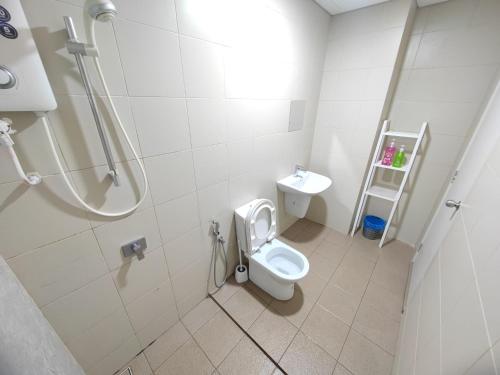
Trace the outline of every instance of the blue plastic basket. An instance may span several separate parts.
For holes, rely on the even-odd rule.
[[[382,237],[383,232],[385,228],[386,222],[385,220],[379,217],[371,215],[366,215],[363,222],[363,236],[369,239],[378,239]]]

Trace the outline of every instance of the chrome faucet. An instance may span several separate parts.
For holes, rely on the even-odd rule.
[[[300,165],[296,164],[294,168],[294,176],[298,177],[302,177],[304,176],[300,173],[302,172],[306,172],[307,171],[305,167]]]

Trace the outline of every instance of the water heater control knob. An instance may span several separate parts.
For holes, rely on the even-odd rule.
[[[0,65],[0,89],[9,89],[15,86],[16,84],[16,78],[15,76],[6,66]]]

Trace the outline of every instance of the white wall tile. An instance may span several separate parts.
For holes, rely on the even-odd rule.
[[[11,137],[15,143],[15,150],[21,164],[27,173],[33,171],[37,171],[41,176],[56,174],[59,170],[50,149],[50,145],[44,131],[41,121],[33,113],[25,112],[10,112],[8,113],[1,113],[0,116],[8,118],[13,121],[13,127],[17,133]],[[0,149],[0,158],[4,161],[0,170],[0,183],[22,181],[14,165],[11,161],[7,149],[4,147]],[[62,160],[63,167],[66,169],[64,160]]]
[[[181,0],[176,2],[177,14],[179,26],[179,32],[184,35],[221,43],[227,42],[230,36],[226,34],[227,30],[227,23],[232,21],[228,18],[229,14],[229,2],[224,0],[218,0],[209,4],[202,0]]]
[[[286,100],[274,100],[272,101],[258,101],[254,102],[255,107],[254,108],[256,121],[254,128],[254,134],[256,137],[269,134],[288,132],[289,123],[290,101]]]
[[[79,336],[66,342],[68,347],[75,356],[77,360],[82,366],[85,369],[91,368],[96,362],[103,359],[107,353],[110,353],[117,349],[133,332],[125,310],[123,308],[119,308],[111,314],[103,319]]]
[[[142,174],[137,161],[133,161],[122,163],[116,163],[117,172],[120,180],[120,186],[115,186],[108,174],[109,170],[107,166],[93,168],[72,172],[71,176],[80,195],[91,206],[98,210],[109,212],[121,212],[137,204],[142,196],[145,188]],[[93,226],[97,226],[114,220],[112,218],[106,217],[92,213],[88,213]],[[152,204],[149,192],[138,210],[149,208]]]
[[[207,259],[205,245],[200,227],[197,227],[183,235],[165,244],[164,249],[172,279],[174,286],[174,293],[175,291],[175,279],[181,274],[186,273],[186,268],[198,261],[203,259]],[[179,305],[179,300],[177,300]]]
[[[228,170],[228,162],[227,147],[224,143],[219,145],[193,150],[193,154],[197,187],[202,188],[211,184],[219,182],[227,179],[229,171]]]
[[[441,308],[441,286],[439,261],[439,257],[435,257],[431,265],[426,274],[422,289],[422,295],[419,320],[418,347],[424,347],[432,341],[440,343]]]
[[[35,187],[29,187],[23,183],[12,183],[0,185],[0,200],[2,204],[2,215],[0,215],[0,235],[3,239],[1,254],[7,259],[27,251],[89,229],[89,223],[83,210],[77,207],[60,176],[45,177],[42,184]],[[26,234],[29,229],[29,235]]]
[[[478,103],[440,102],[399,101],[398,101],[391,109],[391,120],[394,124],[398,124],[398,130],[414,131],[419,128],[424,120],[429,122],[429,130],[430,134],[445,134],[461,136],[466,135],[478,111]]]
[[[344,130],[352,129],[356,126],[360,111],[363,107],[360,102],[356,101],[351,102],[349,101],[321,101],[318,106],[316,125],[318,127],[332,127]]]
[[[184,95],[184,90],[178,36],[170,32],[135,23],[119,20],[114,23],[128,91],[131,96],[159,96],[180,97]]]
[[[67,342],[72,339],[82,335],[97,323],[114,312],[122,306],[121,301],[113,282],[111,276],[107,275],[51,303],[43,308],[42,311],[63,341]]]
[[[118,12],[118,17],[141,23],[148,25],[166,29],[173,31],[177,31],[177,23],[175,9],[175,4],[174,0],[157,0],[149,1],[146,6],[138,2],[122,0],[116,0],[115,2]]]
[[[106,164],[106,160],[88,100],[86,96],[57,96],[58,111],[50,112],[49,116],[53,130],[60,146],[65,160],[71,170],[76,170]],[[104,97],[98,97],[97,101],[100,108],[101,119],[111,147],[111,152],[115,161],[132,160],[134,156],[129,147],[111,112],[110,105]],[[141,155],[134,123],[132,117],[128,98],[122,97],[112,97],[113,102],[116,107],[121,120],[137,153]]]
[[[469,28],[445,30],[423,34],[420,44],[418,54],[414,64],[415,68],[423,68],[464,65],[482,65],[500,63],[500,51],[496,48],[492,48],[497,42],[497,38],[500,28],[498,24],[487,24]]]
[[[227,135],[229,140],[234,140],[252,137],[254,133],[254,129],[257,125],[257,121],[258,121],[255,109],[256,101],[248,100],[226,100]]]
[[[144,348],[159,336],[158,335],[164,332],[179,320],[175,301],[172,289],[171,290],[170,280],[159,285],[155,288],[126,306],[127,313],[130,319],[130,321]]]
[[[43,306],[83,286],[107,273],[107,268],[94,235],[91,230],[82,233],[23,254],[11,259],[8,263],[38,305]]]
[[[164,255],[161,247],[145,255],[143,259],[134,259],[113,272],[113,279],[120,295],[125,304],[130,303],[142,296],[164,282],[168,280],[168,274]]]
[[[208,227],[208,223],[213,219],[218,219],[232,213],[232,209],[230,205],[228,181],[225,181],[199,190],[198,193],[199,208],[202,227]]]
[[[324,72],[322,85],[320,99],[325,100],[358,100],[361,92],[361,87],[363,87],[369,76],[369,70],[365,69],[354,70],[349,70]]]
[[[459,0],[448,3],[439,4],[434,7],[432,11],[428,12],[426,24],[424,31],[429,32],[438,30],[455,28],[468,26],[478,4],[477,2],[472,2],[464,0]]]
[[[144,160],[149,180],[153,200],[155,204],[159,204],[194,191],[196,187],[195,182],[195,177],[193,167],[193,160],[191,151],[186,151],[177,153],[155,156]]]
[[[130,257],[125,258],[121,250],[121,246],[129,242],[136,240],[141,237],[145,237],[147,244],[147,253],[157,248],[161,245],[161,240],[157,224],[155,213],[153,207],[136,213],[124,218],[98,227],[94,229],[95,234],[105,260],[110,270],[113,270],[131,261]]]
[[[279,99],[283,99],[290,98],[295,86],[294,82],[298,73],[297,66],[289,62],[270,58],[263,53],[256,53],[250,50],[233,48],[225,50],[225,65],[226,69],[225,80],[225,92],[227,98]]]
[[[258,180],[256,182],[255,173],[249,173],[241,174],[236,177],[232,177],[229,182],[230,197],[231,207],[235,209],[257,198],[258,190]]]
[[[42,2],[29,0],[22,4],[33,32],[36,43],[53,89],[56,94],[84,95],[85,91],[73,57],[66,51],[65,44],[67,37],[63,20],[63,16],[72,16],[78,36],[85,41],[85,34],[83,14],[82,8],[58,1]],[[98,22],[96,26],[96,38],[99,45],[100,55],[100,60],[107,84],[112,95],[126,95],[126,88],[115,38],[111,24]],[[96,72],[92,64],[87,64],[90,77],[100,95],[104,94]]]
[[[471,20],[471,24],[474,25],[490,23],[496,23],[500,14],[500,4],[495,0],[481,0],[479,3],[475,13]]]
[[[90,369],[86,370],[89,375],[96,375],[113,373],[119,370],[125,364],[137,354],[141,349],[140,343],[135,335],[131,335],[126,341],[122,343],[119,347],[104,358],[96,363]]]
[[[393,73],[393,67],[389,68],[377,68],[369,70],[365,81],[363,86],[361,86],[360,99],[372,101],[382,101],[386,99],[387,93],[391,82],[391,78]]]
[[[173,99],[158,97],[149,97],[145,98],[133,97],[131,101],[132,110],[136,126],[142,153],[145,157],[184,150],[190,147],[189,129],[186,104],[184,99]]]
[[[224,101],[222,100],[198,99],[188,99],[187,101],[192,148],[197,148],[221,143],[226,140],[226,125]]]
[[[196,193],[191,193],[184,196],[156,206],[156,212],[161,235],[164,243],[174,240],[199,225],[200,221],[198,214],[198,203]]]
[[[209,275],[209,267],[207,267],[206,263],[203,259],[192,263],[182,272],[172,278],[172,284],[175,296],[178,304],[179,314],[183,316],[198,304],[201,300],[207,296],[207,288],[206,281]]]
[[[186,93],[187,97],[197,97],[220,98],[224,97],[224,61],[223,46],[197,39],[181,36],[180,41],[181,52],[185,86],[186,84]]]
[[[450,101],[469,102],[480,101],[491,83],[497,68],[490,66],[481,66],[477,67],[443,68],[411,70],[407,86],[401,94],[400,98],[403,100],[428,101]]]
[[[230,178],[244,173],[250,172],[255,166],[254,144],[252,138],[242,140],[233,142],[227,144],[229,164],[229,172]]]

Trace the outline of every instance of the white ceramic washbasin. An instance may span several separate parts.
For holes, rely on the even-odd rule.
[[[325,176],[309,171],[304,171],[286,177],[278,181],[278,186],[281,191],[291,193],[310,195],[310,196],[318,194],[324,191],[330,187],[332,183],[331,179]]]
[[[309,171],[298,171],[298,172],[282,179],[277,182],[279,189],[285,193],[285,208],[288,213],[300,218],[304,217],[310,204],[311,197],[324,191],[330,187],[332,183],[331,179],[325,176]]]

